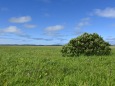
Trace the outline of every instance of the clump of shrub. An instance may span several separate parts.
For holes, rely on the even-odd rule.
[[[79,36],[76,38],[70,40],[69,43],[63,46],[61,51],[63,56],[72,56],[70,57],[82,55],[88,56],[95,55],[99,56],[104,55],[110,55],[111,51],[111,48],[109,47],[110,45],[109,43],[104,41],[103,38],[96,33],[91,34],[87,33],[82,34],[81,36]]]

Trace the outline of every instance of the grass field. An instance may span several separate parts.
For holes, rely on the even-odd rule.
[[[112,52],[113,54],[109,56],[100,56],[98,57],[94,56],[86,57],[82,56],[78,57],[62,57],[60,52],[61,48],[62,47],[58,47],[52,46],[54,47],[48,46],[44,46],[40,47],[34,46],[0,46],[0,86],[115,86],[115,49],[113,46],[112,48]]]

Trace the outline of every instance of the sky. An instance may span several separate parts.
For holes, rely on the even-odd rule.
[[[0,0],[0,44],[32,44],[41,45],[64,44],[68,43],[70,39],[75,38],[79,36],[85,32],[90,33],[98,33],[103,39],[111,44],[115,44],[115,1],[113,0]]]

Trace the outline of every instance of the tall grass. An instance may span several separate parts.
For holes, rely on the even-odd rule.
[[[42,47],[32,46],[1,46],[0,49],[0,86],[115,86],[115,48],[112,48],[112,55],[108,56],[98,56],[100,57],[94,56],[86,57],[82,56],[78,57],[62,57],[60,52],[61,48],[62,47],[54,47],[46,46]]]

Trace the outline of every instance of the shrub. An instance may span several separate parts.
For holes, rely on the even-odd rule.
[[[74,57],[72,56],[86,55],[87,56],[96,55],[100,56],[101,55],[109,55],[111,52],[111,48],[109,46],[111,45],[109,43],[104,41],[103,38],[96,33],[91,34],[85,33],[83,35],[79,36],[76,38],[71,39],[68,44],[67,44],[63,46],[61,51],[63,56],[70,56]]]

